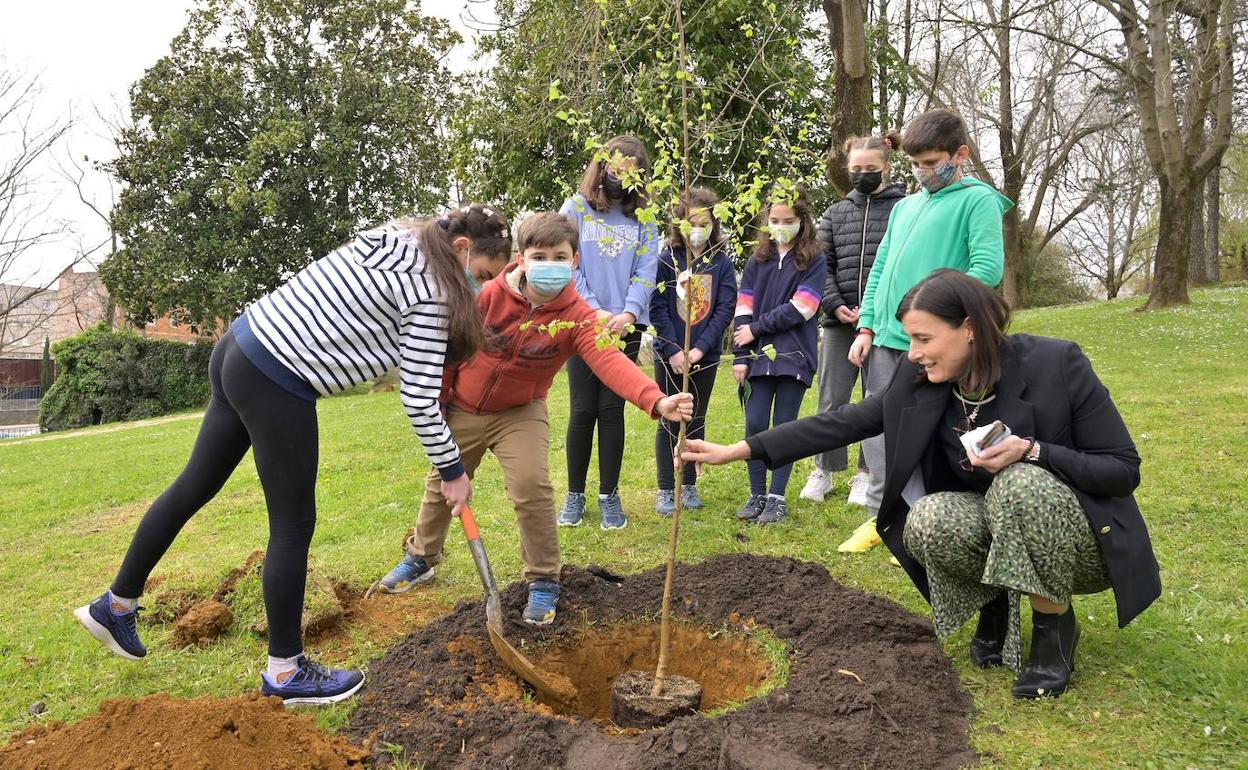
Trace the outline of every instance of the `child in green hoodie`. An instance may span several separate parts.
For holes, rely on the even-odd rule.
[[[988,184],[964,174],[963,167],[970,155],[969,134],[962,118],[950,110],[938,109],[919,114],[904,129],[901,145],[922,188],[894,205],[863,293],[856,337],[848,355],[851,362],[864,368],[867,396],[886,390],[910,343],[895,315],[900,302],[909,290],[938,268],[955,268],[994,288],[1001,280],[1004,267],[1003,214],[1015,204]],[[844,552],[863,552],[880,542],[874,526],[884,487],[884,444],[882,435],[862,443],[872,475],[867,495],[871,517],[838,549]]]

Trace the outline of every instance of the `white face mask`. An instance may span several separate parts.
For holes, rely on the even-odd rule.
[[[789,225],[769,224],[768,230],[771,238],[779,245],[786,245],[793,241],[800,229],[800,222]]]
[[[708,242],[712,229],[709,225],[704,227],[691,227],[688,238],[689,243],[694,247],[700,247],[704,245]]]

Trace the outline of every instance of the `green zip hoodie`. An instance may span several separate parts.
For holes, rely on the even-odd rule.
[[[990,185],[972,177],[964,177],[934,194],[921,190],[902,199],[894,207],[864,290],[858,326],[874,331],[874,345],[904,351],[909,349],[909,341],[895,315],[901,301],[909,290],[935,270],[942,268],[957,269],[994,287],[1001,281],[1004,267],[1002,217],[1014,204]]]

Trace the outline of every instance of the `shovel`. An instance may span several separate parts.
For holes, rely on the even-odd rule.
[[[472,556],[486,594],[486,611],[487,631],[492,647],[506,666],[535,688],[539,692],[565,705],[573,706],[579,694],[574,684],[567,678],[539,668],[505,640],[502,631],[502,612],[500,595],[471,509],[466,503],[461,510],[460,517]]]

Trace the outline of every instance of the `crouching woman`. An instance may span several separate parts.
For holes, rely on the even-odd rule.
[[[910,290],[896,314],[909,338],[909,352],[887,390],[858,403],[779,426],[727,447],[690,440],[684,460],[710,464],[755,459],[773,468],[884,432],[887,480],[878,522],[880,536],[932,607],[937,633],[948,636],[978,613],[969,655],[980,668],[1005,664],[1018,673],[1012,693],[1021,699],[1060,695],[1069,686],[1080,632],[1071,596],[1113,589],[1121,628],[1160,596],[1159,570],[1143,518],[1132,494],[1140,479],[1140,457],[1110,395],[1074,342],[1021,334],[1006,335],[1010,308],[992,289],[954,270],[939,270]],[[964,445],[960,436],[1000,420],[1012,433],[978,452]],[[1032,639],[1028,663],[1022,664],[1019,604],[1025,594],[1032,608]]]

